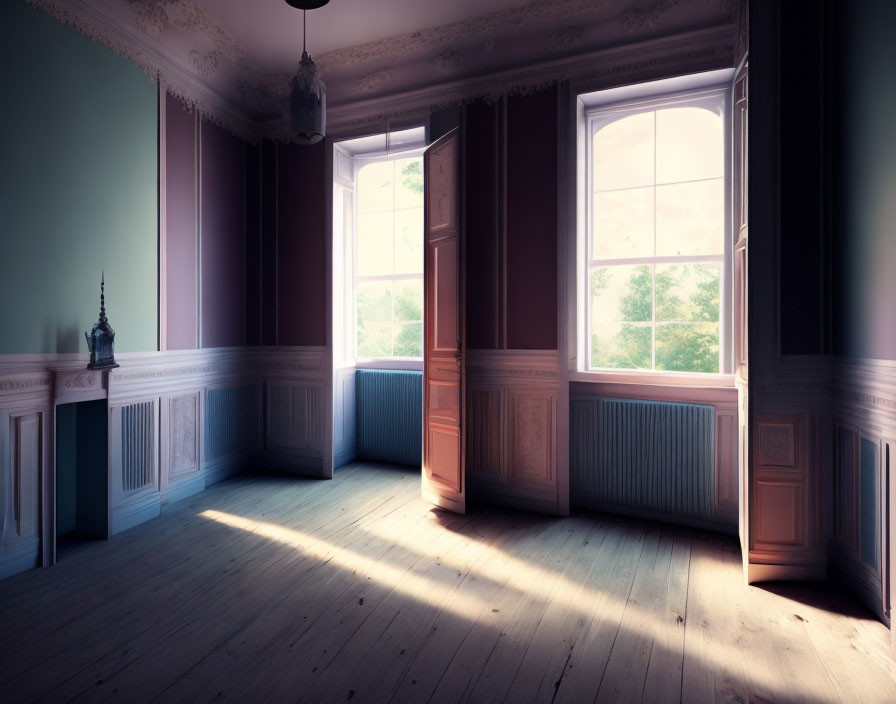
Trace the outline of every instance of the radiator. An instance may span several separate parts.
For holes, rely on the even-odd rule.
[[[617,507],[700,520],[715,519],[716,412],[714,406],[595,397],[577,397],[570,404],[570,476],[571,500],[574,505],[606,509]]]
[[[417,371],[357,370],[356,375],[356,430],[357,456],[361,459],[418,466],[422,463],[422,373]]]

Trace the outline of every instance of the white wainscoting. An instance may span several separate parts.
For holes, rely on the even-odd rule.
[[[554,351],[510,350],[467,350],[466,375],[466,476],[471,499],[553,514],[562,513],[564,504],[559,495],[557,444],[558,430],[558,405],[561,395],[558,352]]]
[[[832,399],[834,504],[833,509],[833,532],[829,554],[831,571],[848,585],[881,620],[890,624],[892,602],[894,597],[891,573],[896,545],[896,489],[892,472],[892,459],[896,453],[896,363],[889,361],[836,359],[832,367],[834,381]]]
[[[323,477],[324,411],[323,347],[307,348],[247,348],[125,354],[119,357],[120,367],[109,371],[86,371],[86,355],[12,355],[0,358],[0,578],[55,560],[55,405],[104,398],[108,405],[108,533],[115,534],[160,514],[167,506],[254,465]]]

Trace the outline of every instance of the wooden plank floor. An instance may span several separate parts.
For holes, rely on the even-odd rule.
[[[111,539],[72,547],[53,568],[34,571],[0,582],[0,701],[81,702],[582,702],[586,701],[713,702],[896,702],[896,668],[886,653],[888,631],[834,585],[746,586],[742,581],[739,547],[734,539],[699,531],[597,514],[578,514],[564,520],[479,506],[463,517],[434,510],[419,498],[419,473],[376,465],[352,465],[330,482],[279,476],[246,476],[218,486],[176,506],[162,517]]]

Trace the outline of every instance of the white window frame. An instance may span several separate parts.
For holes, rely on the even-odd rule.
[[[352,160],[352,188],[337,181],[334,186],[352,194],[352,220],[350,234],[350,246],[344,246],[344,270],[347,274],[344,278],[344,316],[343,355],[349,363],[357,368],[378,369],[423,370],[423,357],[390,357],[376,358],[358,357],[358,349],[356,292],[359,283],[367,281],[378,281],[423,280],[422,261],[420,274],[395,274],[372,276],[359,276],[357,267],[358,257],[358,172],[365,166],[374,163],[422,156],[426,146],[422,141],[417,143],[403,144],[400,149],[392,150],[388,148],[356,154],[349,153],[339,142],[336,147],[339,152]],[[347,234],[344,227],[341,236],[345,238]]]
[[[576,269],[576,362],[570,373],[571,380],[678,385],[733,386],[733,301],[732,176],[731,135],[732,95],[729,72],[722,71],[685,77],[579,96],[579,127],[577,141],[579,160],[578,215]],[[724,246],[722,255],[685,255],[672,257],[656,256],[632,259],[592,260],[593,234],[593,136],[598,129],[629,115],[675,106],[693,106],[708,103],[720,106],[723,129],[724,151],[723,189],[724,193]],[[690,263],[699,261],[721,262],[720,301],[720,371],[716,373],[605,368],[591,368],[591,338],[590,329],[591,301],[589,279],[592,265],[612,265],[631,264],[653,266],[666,263]],[[655,358],[655,328],[653,328],[651,356]]]

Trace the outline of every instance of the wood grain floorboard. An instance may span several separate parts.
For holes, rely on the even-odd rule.
[[[889,631],[835,583],[746,586],[736,539],[701,531],[587,512],[560,519],[474,504],[466,517],[431,508],[421,498],[418,471],[355,463],[327,481],[264,474],[239,477],[168,508],[163,516],[108,540],[81,544],[61,554],[59,564],[0,581],[0,702],[418,702],[822,702],[896,702],[896,666],[888,651]]]

